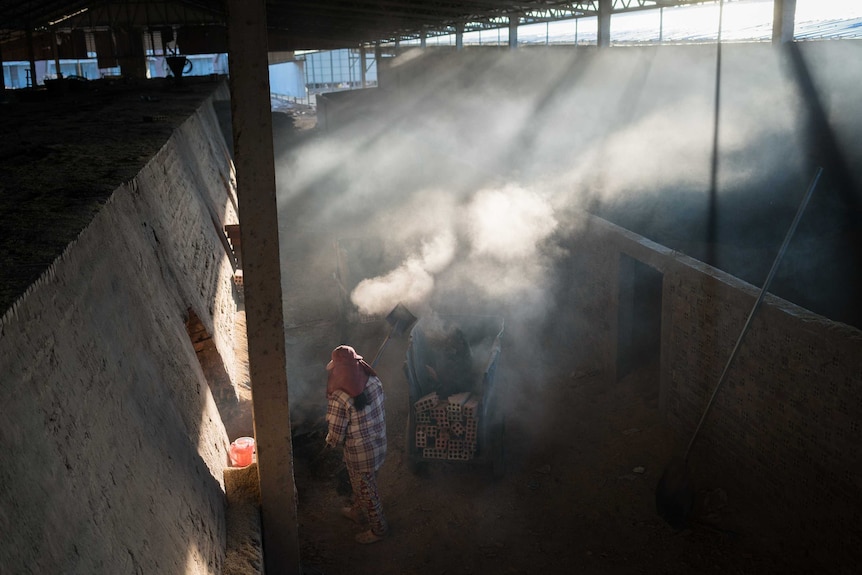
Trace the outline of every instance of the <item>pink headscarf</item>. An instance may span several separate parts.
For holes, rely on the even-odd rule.
[[[327,396],[340,388],[353,398],[360,395],[364,390],[370,376],[377,376],[373,368],[362,359],[351,346],[340,345],[331,352],[331,360],[326,367],[329,373],[327,384]]]

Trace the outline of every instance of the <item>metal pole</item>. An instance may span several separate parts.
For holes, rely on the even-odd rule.
[[[787,232],[780,248],[755,302],[738,337],[730,356],[711,395],[706,407],[690,440],[683,459],[687,461],[694,443],[721,386],[725,379],[730,367],[740,348],[741,343],[751,324],[752,320],[760,306],[782,259],[822,174],[823,169],[818,167],[816,173],[809,186],[798,208],[795,216]]]

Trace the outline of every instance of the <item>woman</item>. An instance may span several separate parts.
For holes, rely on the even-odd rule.
[[[331,360],[326,367],[328,371],[327,392],[327,419],[328,429],[326,443],[328,447],[344,446],[343,458],[349,474],[354,496],[353,505],[341,510],[343,515],[359,524],[367,521],[369,529],[355,536],[358,543],[367,544],[379,541],[386,535],[388,529],[377,488],[376,475],[384,461],[387,448],[383,386],[374,369],[350,346],[340,345],[331,352]]]

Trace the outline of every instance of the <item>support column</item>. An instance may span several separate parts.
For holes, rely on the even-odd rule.
[[[58,37],[55,31],[51,33],[52,53],[55,64],[56,71],[56,75],[57,79],[62,79],[63,77],[61,70],[59,54]]]
[[[0,101],[5,100],[5,77],[3,73],[3,64],[2,47],[2,43],[0,43],[0,93],[3,96],[0,96]]]
[[[117,30],[119,37],[120,46],[118,62],[123,76],[136,79],[145,80],[147,75],[147,61],[143,43],[144,39],[142,30],[130,26]]]
[[[426,48],[427,38],[427,31],[423,28],[420,33],[420,48],[424,50]]]
[[[516,49],[518,45],[518,26],[520,22],[520,16],[516,14],[517,15],[509,15],[509,38],[508,45],[510,49]]]
[[[660,43],[664,42],[663,41],[663,12],[664,8],[663,7],[659,9],[661,10],[660,11],[659,42]]]
[[[30,87],[35,88],[37,85],[35,57],[35,51],[33,43],[33,32],[32,28],[28,23],[26,33],[26,38],[29,58],[30,80]]]
[[[382,76],[385,75],[383,60],[382,49],[379,41],[376,41],[374,47],[374,56],[375,64],[377,75],[377,86],[380,87],[383,82]]]
[[[456,30],[456,51],[460,51],[463,50],[463,42],[464,28],[463,24],[458,24]]]
[[[794,35],[796,4],[796,0],[774,0],[773,36],[772,40],[774,44],[782,44],[794,41]]]
[[[367,87],[366,69],[367,65],[366,47],[363,44],[360,48],[360,64],[361,72],[360,76],[361,86],[363,89]]]
[[[291,444],[278,234],[277,206],[267,49],[266,0],[228,0],[228,42],[232,124],[241,234],[249,366],[260,485],[264,564],[266,573],[292,575],[301,574],[299,547],[296,492]]]
[[[374,52],[375,64],[377,68],[378,72],[378,77],[380,72],[382,61],[382,49],[378,40],[375,44]],[[379,78],[378,81],[379,83]]]
[[[610,45],[610,24],[613,0],[599,0],[598,13],[598,19],[597,42],[598,48],[608,48]]]

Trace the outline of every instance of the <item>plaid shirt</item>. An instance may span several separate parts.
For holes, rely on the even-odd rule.
[[[370,376],[365,391],[369,401],[364,410],[356,411],[352,399],[345,391],[337,390],[329,395],[326,418],[328,424],[327,445],[334,447],[344,443],[344,460],[346,465],[355,472],[376,472],[383,464],[387,447],[383,387],[378,377]]]

